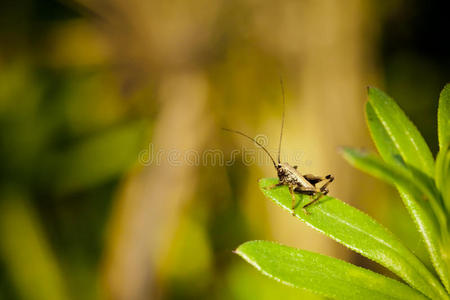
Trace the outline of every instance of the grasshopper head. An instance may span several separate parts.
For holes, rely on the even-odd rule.
[[[286,165],[288,164],[284,163],[278,163],[276,167],[278,177],[281,178],[287,175]]]

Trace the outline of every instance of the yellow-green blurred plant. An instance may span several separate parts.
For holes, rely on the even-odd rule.
[[[18,58],[4,65],[0,73],[0,169],[0,204],[2,241],[0,245],[0,258],[5,267],[6,286],[14,290],[4,293],[8,298],[33,299],[69,299],[74,298],[93,299],[99,293],[97,289],[98,267],[102,244],[102,235],[107,221],[112,195],[119,180],[136,164],[137,156],[142,147],[148,126],[145,116],[133,113],[132,100],[125,105],[116,84],[105,85],[105,81],[114,82],[114,78],[106,72],[83,69],[58,70],[35,65],[32,61]]]

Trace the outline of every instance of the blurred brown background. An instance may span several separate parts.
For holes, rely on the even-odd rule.
[[[270,151],[276,151],[281,122],[282,102],[279,75],[284,79],[287,99],[285,128],[282,154],[305,173],[334,174],[337,180],[330,186],[331,194],[369,213],[401,237],[410,248],[425,261],[429,260],[395,191],[349,167],[339,156],[337,148],[344,145],[373,149],[364,121],[365,86],[374,84],[392,95],[421,130],[434,153],[437,149],[436,114],[438,93],[450,77],[449,20],[443,1],[380,1],[360,0],[334,1],[178,0],[174,1],[106,0],[53,1],[4,0],[0,7],[0,299],[320,299],[312,294],[281,285],[263,276],[231,252],[239,244],[250,239],[267,239],[337,257],[386,274],[385,270],[305,226],[264,198],[256,183],[258,178],[276,176],[270,163],[246,163],[240,152],[233,163],[212,162],[216,154],[226,160],[243,147],[261,155],[249,141],[219,130],[223,127],[239,129],[253,136],[264,134]]]

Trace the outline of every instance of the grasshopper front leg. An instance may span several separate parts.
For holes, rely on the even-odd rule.
[[[282,186],[283,184],[284,183],[280,181],[279,183],[272,185],[268,187],[264,187],[265,190],[270,190],[276,187]]]
[[[294,215],[295,215],[295,200],[294,187],[290,185],[289,187],[289,191],[291,196],[292,202],[291,207],[292,211],[291,214]]]

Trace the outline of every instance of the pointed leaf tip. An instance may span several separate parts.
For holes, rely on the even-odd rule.
[[[440,94],[439,100],[438,115],[438,131],[439,145],[441,150],[447,146],[450,142],[450,83],[447,83],[443,89]]]

